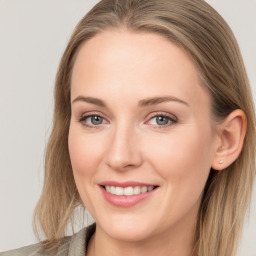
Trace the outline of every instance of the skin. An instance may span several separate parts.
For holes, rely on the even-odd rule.
[[[146,33],[134,33],[126,31],[105,31],[86,42],[79,51],[73,70],[71,82],[71,102],[72,112],[69,135],[69,151],[76,185],[84,204],[96,222],[96,232],[90,241],[88,255],[149,255],[188,256],[192,254],[196,221],[202,193],[211,167],[222,168],[217,162],[221,153],[222,136],[211,125],[211,115],[210,111],[211,99],[209,93],[199,81],[197,68],[184,50],[159,35]],[[126,208],[113,206],[104,199],[98,184],[108,180],[121,182],[134,181],[159,185],[158,189],[148,198],[134,206]],[[141,106],[137,105],[141,100],[167,96],[175,99],[152,105]],[[80,97],[91,97],[99,99],[104,102],[106,107],[84,101]],[[156,116],[170,115],[166,125],[159,125]],[[100,124],[93,124],[90,115],[103,117]],[[238,126],[242,123],[236,120]],[[90,116],[81,120],[84,116]]]

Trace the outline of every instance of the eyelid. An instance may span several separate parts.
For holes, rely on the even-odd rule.
[[[149,119],[156,116],[163,116],[170,117],[172,119],[177,120],[178,119],[175,115],[165,112],[159,111],[161,112],[156,111],[154,112],[153,112],[149,114],[149,118],[147,119]]]
[[[161,129],[168,128],[178,122],[178,118],[174,115],[166,112],[154,112],[150,114],[146,122],[146,124],[150,125],[147,123],[153,118],[158,116],[162,116],[170,118],[171,124],[164,125],[160,126],[162,125],[155,125],[155,128],[158,129],[158,128]]]
[[[178,119],[175,115],[165,112],[159,112],[155,111],[155,112],[150,113],[145,124],[149,125],[148,122],[153,118],[158,116],[162,116],[170,118],[171,124],[161,125],[152,125],[157,129],[162,129],[167,128],[177,123]],[[100,112],[94,111],[90,111],[92,112],[88,112],[84,113],[79,117],[78,122],[83,123],[83,120],[81,119],[85,119],[91,116],[98,116],[102,118],[109,123],[108,119]],[[84,125],[84,126],[92,128],[102,128],[102,125],[107,124],[105,123],[97,125],[82,124]]]
[[[109,122],[101,112],[90,111],[92,112],[87,112],[82,114],[82,115],[79,116],[78,121],[78,122],[82,123],[82,125],[87,126],[85,127],[96,128],[101,128],[102,125],[103,125],[105,124],[96,125],[84,124],[83,123],[84,120],[82,120],[87,118],[91,116],[97,116],[102,118],[109,123]]]

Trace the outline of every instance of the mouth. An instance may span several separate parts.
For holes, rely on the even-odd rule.
[[[154,198],[155,191],[158,190],[159,186],[155,184],[143,183],[135,181],[118,182],[114,181],[106,181],[104,182],[99,184],[99,186],[102,192],[102,194],[106,201],[116,207],[123,207],[125,208],[134,206],[143,201],[148,200],[147,198]]]
[[[147,186],[146,185],[140,186],[120,186],[104,185],[100,185],[105,191],[113,195],[122,196],[129,196],[143,194],[151,191],[154,190],[160,186],[155,186],[151,185]]]

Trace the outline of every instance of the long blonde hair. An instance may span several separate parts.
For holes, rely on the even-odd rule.
[[[239,48],[231,29],[219,14],[203,0],[102,0],[92,8],[89,12],[79,23],[73,33],[61,60],[56,78],[55,89],[55,105],[52,131],[47,148],[45,162],[45,177],[43,191],[34,213],[34,225],[37,232],[41,229],[45,235],[48,245],[54,245],[65,235],[65,231],[68,221],[72,218],[75,208],[82,203],[77,190],[73,176],[68,149],[68,137],[71,112],[70,99],[70,82],[74,63],[80,47],[90,38],[108,29],[123,29],[139,33],[155,33],[161,35],[180,46],[191,56],[198,69],[204,85],[207,87],[212,98],[212,112],[216,120],[223,119],[235,109],[241,109],[245,112],[248,122],[246,135],[242,151],[237,160],[225,170],[218,172],[211,170],[204,192],[198,216],[195,240],[196,250],[196,256],[232,256],[236,254],[244,217],[250,201],[255,173],[255,115],[251,91]]]

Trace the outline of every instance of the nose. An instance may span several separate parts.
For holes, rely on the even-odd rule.
[[[132,169],[137,168],[142,164],[142,156],[140,148],[139,137],[136,133],[135,129],[124,125],[122,126],[116,127],[115,131],[113,131],[108,141],[109,144],[105,156],[105,163],[111,168],[118,171],[123,171]]]

